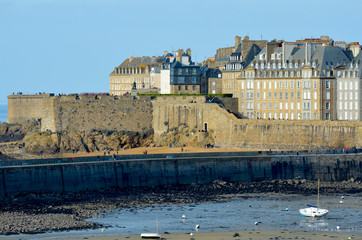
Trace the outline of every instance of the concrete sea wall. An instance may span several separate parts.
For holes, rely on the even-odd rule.
[[[50,192],[74,192],[105,189],[113,187],[123,188],[130,187],[202,183],[207,183],[219,179],[227,181],[242,182],[277,179],[290,179],[298,177],[306,179],[320,179],[324,181],[336,181],[347,180],[351,178],[362,178],[362,161],[360,155],[354,154],[308,155],[280,155],[236,154],[222,153],[224,154],[203,156],[199,154],[192,155],[166,155],[160,158],[152,158],[157,156],[150,155],[145,159],[133,155],[134,159],[91,162],[35,165],[31,166],[4,166],[0,168],[0,198],[21,193]]]

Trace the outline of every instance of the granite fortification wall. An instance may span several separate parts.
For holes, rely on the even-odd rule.
[[[8,122],[24,124],[30,121],[36,121],[41,120],[41,131],[51,130],[52,132],[69,131],[89,131],[93,129],[98,130],[137,131],[135,132],[147,131],[152,128],[152,106],[150,97],[138,97],[136,100],[129,96],[120,96],[122,97],[92,95],[82,96],[53,96],[49,94],[41,95],[12,95],[8,96]]]
[[[154,141],[158,143],[160,135],[172,128],[184,124],[192,128],[200,130],[207,128],[208,132],[203,134],[211,134],[216,145],[227,147],[240,147],[250,149],[270,149],[277,150],[300,149],[320,149],[362,147],[362,122],[281,120],[252,120],[238,119],[231,112],[237,110],[237,103],[229,99],[222,99],[226,108],[218,104],[206,103],[204,96],[160,96],[151,101],[151,97],[142,96],[135,100],[131,97],[97,96],[52,96],[48,94],[42,95],[12,95],[8,97],[9,110],[8,117],[8,123],[25,123],[29,121],[41,119],[41,129],[44,131],[48,129],[54,132],[63,131],[89,131],[93,129],[99,130],[134,131],[140,132],[154,129]]]
[[[362,122],[321,121],[259,120],[251,120],[239,119],[225,109],[215,104],[205,103],[205,101],[198,101],[195,103],[176,101],[171,101],[166,97],[159,97],[153,103],[153,115],[154,139],[156,143],[160,140],[160,135],[168,130],[181,124],[185,124],[192,128],[201,130],[207,128],[208,133],[212,135],[215,141],[215,145],[219,145],[223,147],[240,147],[250,149],[271,149],[276,150],[299,149],[312,149],[349,148],[354,146],[358,147],[362,147]]]

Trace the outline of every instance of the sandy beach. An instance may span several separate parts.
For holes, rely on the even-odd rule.
[[[162,234],[161,238],[167,240],[269,240],[292,239],[315,240],[332,240],[330,239],[344,240],[353,239],[358,240],[362,240],[362,233],[330,232],[318,232],[296,231],[274,231],[244,231],[222,232],[199,232],[193,233],[193,237],[188,233]],[[51,236],[52,239],[73,240],[82,240],[86,239],[91,240],[139,240],[141,239],[140,235],[126,235],[122,236],[112,235],[107,235],[105,231],[104,235],[73,237],[60,236],[58,237]],[[34,239],[35,235],[22,235],[20,236],[2,236],[2,239],[6,240],[25,239]],[[50,235],[41,235],[41,239],[47,239]]]

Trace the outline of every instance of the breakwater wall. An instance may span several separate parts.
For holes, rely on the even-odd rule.
[[[64,159],[69,163],[60,163],[62,160],[55,160],[59,163],[53,163],[36,165],[6,166],[0,167],[0,198],[24,193],[49,192],[74,192],[105,189],[115,187],[119,188],[199,183],[203,184],[219,179],[224,181],[243,182],[278,179],[292,179],[298,177],[305,179],[320,179],[324,181],[340,181],[352,178],[358,179],[362,178],[362,159],[360,154],[319,154],[285,155],[237,153],[224,153],[214,154],[182,154],[146,155],[133,156],[128,159],[117,160],[119,156],[114,160],[108,157],[75,159],[80,162],[73,162],[69,159]]]

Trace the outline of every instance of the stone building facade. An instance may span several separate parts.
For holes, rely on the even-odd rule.
[[[361,108],[362,104],[362,52],[359,53],[349,64],[345,66],[341,66],[335,69],[337,78],[336,80],[337,82],[337,119],[339,120],[358,121],[362,121],[362,112]]]
[[[353,55],[349,48],[343,48],[339,46],[348,46],[345,44],[335,44],[330,38],[324,37],[321,39],[308,39],[291,42],[273,41],[269,43],[257,54],[255,54],[254,59],[247,64],[245,62],[235,63],[238,58],[237,54],[232,54],[228,63],[223,71],[222,93],[231,93],[234,97],[239,99],[239,103],[240,111],[244,117],[252,119],[275,119],[310,120],[338,120],[341,114],[337,114],[337,69],[347,65],[351,62]],[[354,115],[353,118],[356,119],[356,113],[348,113]],[[356,104],[352,106],[356,109]]]

